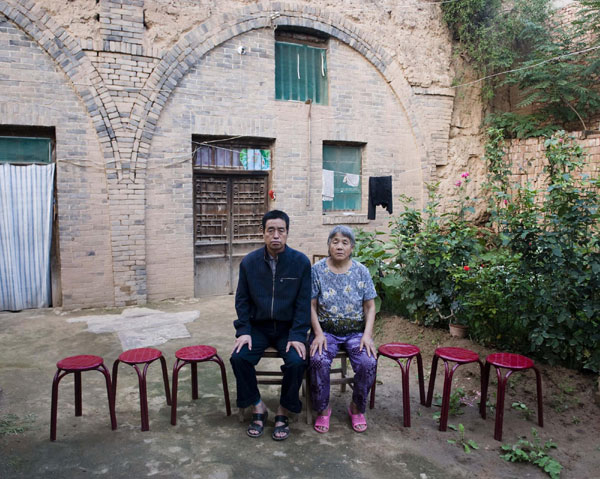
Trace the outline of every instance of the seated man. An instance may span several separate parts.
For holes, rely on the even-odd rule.
[[[255,438],[262,436],[267,415],[267,409],[261,398],[258,388],[255,367],[267,347],[274,346],[284,361],[280,402],[275,419],[275,428],[271,438],[278,441],[286,439],[289,435],[288,414],[300,412],[303,406],[298,396],[306,366],[306,352],[305,343],[310,321],[311,281],[311,266],[307,256],[285,245],[289,229],[289,216],[280,210],[271,210],[264,215],[262,221],[265,246],[248,254],[240,264],[239,279],[236,295],[236,310],[238,319],[234,322],[236,337],[230,361],[237,381],[237,404],[239,408],[253,407],[252,421],[247,430],[249,436]]]

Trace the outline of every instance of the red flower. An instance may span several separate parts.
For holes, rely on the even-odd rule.
[[[467,265],[466,265],[463,267],[464,271],[469,271],[470,269],[471,268]]]

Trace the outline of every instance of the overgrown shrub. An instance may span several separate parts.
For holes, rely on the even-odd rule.
[[[539,192],[528,186],[508,185],[508,181],[497,176],[491,187],[497,197],[504,198],[503,202],[493,201],[491,207],[501,241],[515,255],[519,255],[520,273],[531,282],[521,319],[529,332],[530,351],[547,361],[600,370],[600,250],[598,242],[598,226],[600,199],[597,179],[588,178],[581,172],[584,165],[584,155],[581,147],[563,132],[559,132],[545,142],[547,189]],[[507,168],[497,167],[499,171],[506,175]],[[498,162],[504,157],[496,151]],[[502,148],[499,143],[493,148]],[[491,132],[493,138],[498,132]]]
[[[409,198],[401,197],[405,209],[390,222],[388,244],[379,239],[379,233],[361,233],[358,258],[369,267],[384,300],[383,307],[429,326],[445,327],[450,319],[470,326],[470,334],[473,339],[500,349],[532,355],[549,362],[600,371],[600,305],[599,180],[581,174],[585,157],[581,147],[561,131],[545,141],[546,187],[538,192],[532,185],[511,184],[511,166],[507,163],[502,131],[491,128],[486,149],[490,223],[487,228],[476,228],[465,220],[470,200],[464,193],[464,184],[470,180],[467,172],[455,183],[463,195],[453,211],[440,214],[437,185],[429,186],[429,199],[423,212],[414,208]]]
[[[458,270],[453,276],[456,286],[457,294],[462,306],[461,315],[469,326],[469,332],[471,337],[486,345],[493,345],[502,349],[526,351],[529,349],[528,334],[525,314],[528,309],[533,287],[529,277],[521,268],[521,256],[513,253],[504,247],[488,251],[475,260],[469,270]]]
[[[382,281],[385,291],[386,307],[398,307],[403,314],[427,325],[448,325],[448,319],[456,313],[460,306],[456,299],[455,284],[452,276],[455,271],[463,268],[482,250],[482,242],[477,236],[477,230],[464,219],[466,207],[463,203],[459,204],[456,211],[439,214],[439,200],[438,185],[429,185],[429,199],[424,212],[419,211],[409,205],[413,201],[406,197],[402,197],[405,208],[390,224],[390,236],[393,247],[393,267],[389,268]],[[466,172],[456,184],[456,188],[464,188],[464,183],[469,180]]]

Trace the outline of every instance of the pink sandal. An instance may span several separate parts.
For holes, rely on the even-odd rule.
[[[357,414],[352,414],[351,408],[349,406],[348,409],[348,413],[350,417],[352,425],[353,430],[358,433],[361,433],[367,430],[367,423],[364,414],[361,413]],[[365,427],[364,429],[360,429],[356,426],[361,426],[359,425],[364,425]]]
[[[332,411],[330,407],[327,414],[318,416],[315,422],[314,429],[319,433],[323,434],[327,432],[328,432],[330,424],[330,419]],[[318,428],[323,428],[321,429],[316,429]]]

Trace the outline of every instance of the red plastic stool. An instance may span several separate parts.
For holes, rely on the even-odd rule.
[[[451,389],[451,384],[454,372],[461,365],[475,362],[479,362],[482,385],[484,373],[483,365],[477,353],[473,351],[461,348],[453,347],[442,347],[435,350],[431,369],[429,386],[426,406],[430,408],[432,401],[438,360],[443,359],[445,368],[445,374],[442,398],[442,407],[439,428],[440,431],[446,431],[447,427]],[[450,370],[449,366],[449,362],[457,363]]]
[[[58,389],[59,383],[63,377],[70,373],[74,373],[75,377],[74,381],[75,399],[75,416],[82,416],[82,390],[81,371],[97,370],[105,376],[112,430],[116,429],[117,425],[112,392],[110,374],[103,362],[103,358],[95,355],[78,355],[65,358],[57,362],[57,371],[54,377],[52,385],[51,412],[50,441],[56,441],[57,413]]]
[[[412,358],[417,357],[419,387],[420,389],[420,403],[425,405],[425,396],[424,387],[422,358],[418,347],[410,344],[402,343],[389,343],[380,346],[378,349],[377,360],[382,356],[395,360],[400,367],[402,375],[403,409],[403,413],[404,427],[411,427],[410,416],[409,370]],[[376,379],[371,389],[370,408],[374,407],[375,401]],[[401,363],[403,359],[406,359],[406,364]]]
[[[113,403],[115,403],[117,386],[117,378],[119,361],[133,366],[138,376],[140,396],[141,420],[141,431],[149,431],[149,426],[148,409],[146,376],[149,365],[156,360],[160,358],[167,405],[171,405],[168,375],[166,361],[162,354],[159,350],[152,348],[139,348],[124,351],[113,364],[112,379]],[[143,372],[139,370],[138,364],[145,364]]]
[[[495,366],[497,375],[498,382],[494,439],[501,441],[502,437],[505,392],[508,379],[513,372],[533,369],[536,375],[538,410],[538,425],[543,428],[543,411],[541,375],[531,359],[521,355],[509,353],[495,353],[487,356],[482,383],[480,410],[481,417],[486,418],[486,408],[489,377],[491,365]],[[507,373],[503,375],[502,369],[508,369]]]
[[[225,367],[222,359],[218,356],[217,351],[214,347],[203,345],[197,345],[182,348],[175,352],[176,360],[173,370],[173,377],[171,415],[171,424],[176,426],[177,391],[179,370],[186,364],[191,364],[192,380],[192,399],[198,399],[197,364],[201,362],[211,361],[219,364],[220,368],[226,406],[227,417],[231,415],[231,409]]]

